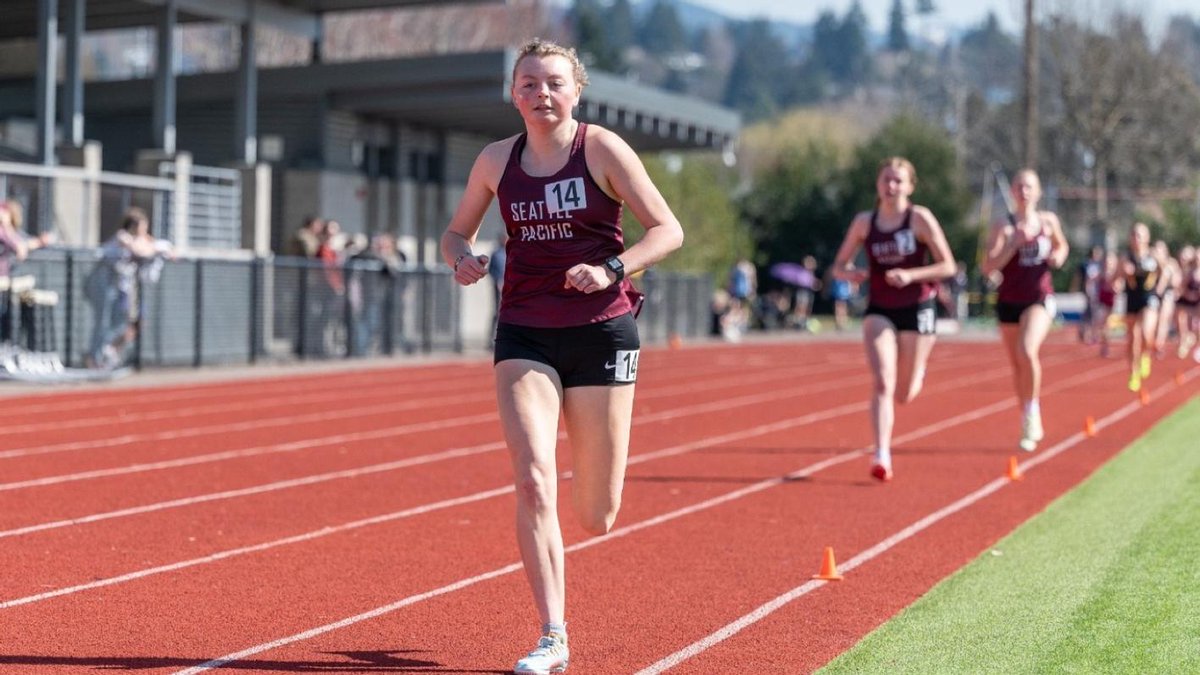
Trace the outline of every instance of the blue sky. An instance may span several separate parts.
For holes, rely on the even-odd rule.
[[[840,16],[849,8],[853,0],[689,0],[697,4],[714,9],[734,18],[764,17],[806,24],[812,23],[823,10],[830,9]],[[1007,30],[1016,31],[1023,22],[1024,0],[933,0],[937,8],[936,23],[959,28],[978,24],[985,18],[989,10],[993,11]],[[1035,0],[1039,10],[1055,7],[1073,7],[1086,11],[1119,7],[1134,8],[1145,17],[1152,29],[1174,14],[1188,14],[1194,18],[1200,18],[1200,3],[1195,0],[1142,0],[1135,2],[1116,0]],[[861,0],[872,28],[878,31],[884,30],[893,0]],[[910,8],[915,5],[914,0],[906,0],[905,4]]]

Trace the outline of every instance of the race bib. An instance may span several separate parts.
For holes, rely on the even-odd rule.
[[[586,193],[584,186],[583,179],[578,177],[548,184],[545,188],[545,202],[550,213],[554,214],[579,210],[587,207]]]
[[[618,383],[629,383],[636,382],[639,355],[641,350],[616,350],[614,361],[606,362],[605,368],[614,372],[614,381]]]

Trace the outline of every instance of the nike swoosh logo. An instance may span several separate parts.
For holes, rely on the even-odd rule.
[[[606,361],[605,368],[611,370],[615,370],[616,366],[616,364],[608,363]]]

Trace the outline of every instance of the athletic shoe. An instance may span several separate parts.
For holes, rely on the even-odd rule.
[[[877,480],[883,482],[889,482],[893,477],[890,454],[887,458],[882,458],[877,454],[874,458],[870,470],[870,475]]]
[[[1131,373],[1128,385],[1129,391],[1136,392],[1141,389],[1142,381],[1142,377],[1139,371],[1135,370]]]
[[[1021,438],[1019,442],[1019,447],[1026,452],[1031,452],[1035,450],[1038,442],[1044,438],[1044,432],[1039,414],[1028,414],[1023,417]]]
[[[1186,358],[1194,345],[1196,340],[1195,336],[1189,333],[1183,336],[1180,340],[1177,354],[1178,358],[1182,359]]]
[[[535,649],[516,663],[512,673],[526,675],[545,675],[564,672],[568,665],[569,653],[566,635],[557,633],[549,633],[540,638]]]
[[[1028,438],[1036,442],[1043,440],[1044,434],[1040,413],[1033,414],[1024,416],[1022,428],[1023,433],[1023,437]]]
[[[1151,367],[1152,361],[1149,354],[1144,354],[1141,356],[1140,369],[1140,375],[1142,379],[1148,378],[1151,373]]]

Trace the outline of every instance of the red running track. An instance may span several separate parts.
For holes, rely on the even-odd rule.
[[[513,494],[493,398],[489,363],[469,362],[164,387],[78,391],[5,399],[10,422],[0,448],[1,670],[18,673],[62,673],[114,668],[150,672],[404,672],[503,673],[535,641],[538,622],[520,566],[512,530]],[[643,362],[624,505],[614,533],[590,539],[571,520],[568,485],[562,492],[573,666],[575,673],[726,673],[752,667],[775,672],[808,672],[824,664],[1077,483],[1199,389],[1200,372],[1181,361],[1159,361],[1145,405],[1125,391],[1122,361],[1100,359],[1058,335],[1046,346],[1043,406],[1048,437],[1033,455],[1015,450],[1018,423],[1008,366],[998,343],[943,340],[936,348],[922,396],[898,412],[894,483],[879,485],[867,478],[867,375],[858,343],[802,342],[707,346],[646,352]],[[812,581],[825,546],[833,546],[846,579],[834,584]],[[1002,476],[1012,454],[1020,454],[1028,479],[1012,484]],[[1090,439],[1081,432],[1090,414],[1101,433]],[[571,469],[565,440],[561,471]]]

